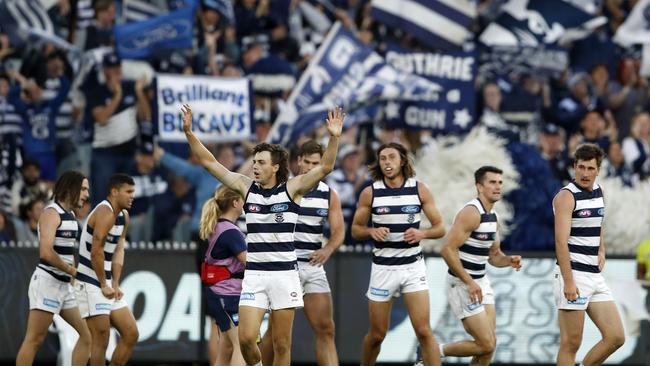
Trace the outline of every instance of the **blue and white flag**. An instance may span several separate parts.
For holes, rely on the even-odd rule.
[[[169,9],[163,8],[146,0],[122,0],[122,17],[125,23],[131,23],[146,20],[166,13]]]
[[[371,14],[376,20],[392,27],[401,29],[417,38],[423,43],[435,48],[456,49],[460,48],[464,42],[472,38],[471,28],[477,13],[475,1],[471,0],[371,0]]]
[[[261,59],[245,70],[246,75],[252,82],[253,87],[256,93],[267,95],[275,95],[290,90],[296,83],[295,71],[290,63],[284,59],[274,55],[270,55]]]
[[[325,120],[328,110],[340,105],[350,117],[356,110],[364,110],[365,115],[369,108],[388,101],[423,100],[437,100],[440,96],[441,87],[437,84],[419,76],[399,71],[388,64],[383,58],[345,29],[337,22],[332,28],[289,97],[276,120],[269,135],[269,141],[286,145],[291,141],[296,141],[298,137],[313,130]]]
[[[194,7],[187,7],[175,11],[165,15],[159,16],[146,20],[123,25],[115,26],[114,31],[117,52],[121,58],[134,59],[147,59],[156,49],[170,49],[191,48],[192,44],[194,17]]]
[[[29,43],[33,44],[38,42],[51,43],[63,50],[77,52],[80,50],[55,34],[53,24],[41,2],[37,0],[0,0],[0,24],[11,40],[11,44],[15,47],[21,47]]]
[[[399,50],[389,50],[386,54],[386,61],[396,69],[424,77],[441,86],[441,97],[434,101],[388,102],[385,109],[385,119],[388,127],[412,129],[425,129],[430,130],[435,134],[463,133],[468,131],[475,124],[475,93],[474,82],[477,70],[474,52],[429,53],[416,53]]]
[[[186,103],[190,104],[193,112],[193,130],[200,140],[207,143],[248,140],[252,137],[254,129],[252,94],[249,80],[245,78],[225,78],[202,76],[192,76],[169,74],[158,74],[156,78],[156,100],[158,133],[162,141],[181,142],[186,141],[182,126],[182,114],[180,110],[181,106]]]
[[[634,7],[625,21],[618,29],[613,39],[614,42],[623,47],[630,47],[638,45],[642,45],[642,62],[640,72],[641,75],[646,77],[650,76],[650,0],[640,0]]]
[[[228,24],[235,25],[235,17],[233,5],[231,0],[202,0],[202,7],[210,9],[217,11],[223,17],[224,17]]]

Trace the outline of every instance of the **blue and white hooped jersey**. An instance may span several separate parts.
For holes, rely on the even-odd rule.
[[[380,265],[401,265],[413,263],[422,258],[421,248],[419,244],[408,244],[404,238],[404,233],[410,228],[419,229],[421,218],[422,205],[418,192],[418,182],[412,178],[408,178],[400,188],[391,188],[385,185],[384,181],[375,181],[372,185],[373,196],[371,210],[372,227],[387,227],[390,232],[385,242],[373,241],[375,248],[373,252],[373,263]]]
[[[75,243],[78,237],[79,229],[79,225],[75,217],[74,212],[65,211],[58,203],[53,203],[48,205],[45,209],[52,208],[57,212],[60,218],[60,223],[56,230],[53,246],[54,250],[63,261],[69,265],[74,266],[74,255]],[[50,264],[46,260],[41,258],[37,267],[45,271],[57,279],[64,282],[70,282],[71,276]],[[40,225],[38,234],[40,242]]]
[[[246,266],[247,270],[276,271],[297,270],[297,260],[294,243],[294,232],[300,208],[290,197],[286,187],[286,182],[269,189],[264,189],[257,183],[253,183],[249,189],[245,201],[244,210],[246,217],[247,234],[246,239],[248,249]]]
[[[598,184],[594,184],[592,191],[588,191],[580,188],[574,181],[562,188],[571,192],[575,201],[575,205],[572,215],[570,235],[568,239],[568,247],[570,255],[571,268],[577,271],[595,273],[600,273],[598,265],[598,253],[600,245],[600,241],[601,229],[604,216],[605,208],[602,190]]]
[[[88,220],[84,226],[81,236],[79,248],[79,262],[77,268],[77,279],[79,280],[99,287],[100,284],[91,262],[91,256],[93,241],[93,229],[88,222],[99,206],[108,206],[113,212],[113,208],[109,201],[105,200],[98,204],[88,216]],[[107,281],[112,278],[112,257],[125,227],[125,218],[123,210],[117,217],[112,227],[109,231],[106,238],[104,246],[104,269]]]
[[[486,273],[486,266],[489,256],[489,252],[496,238],[497,228],[497,215],[493,208],[490,212],[487,212],[479,199],[475,198],[467,203],[464,207],[471,206],[476,207],[480,215],[480,224],[470,235],[463,245],[459,247],[459,255],[461,263],[465,271],[474,279],[483,278]],[[455,274],[449,269],[448,273],[455,276]]]
[[[304,196],[301,201],[299,215],[294,234],[294,240],[298,261],[308,261],[311,254],[316,250],[321,249],[322,245],[323,230],[329,214],[330,192],[330,188],[325,182],[319,182],[318,186]]]

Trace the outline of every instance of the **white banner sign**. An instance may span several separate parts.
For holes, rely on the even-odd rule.
[[[159,136],[162,141],[182,142],[186,141],[182,126],[182,119],[181,106],[188,103],[191,107],[193,112],[193,131],[201,141],[209,143],[246,140],[251,137],[254,129],[252,114],[252,94],[249,80],[245,78],[226,78],[202,76],[192,76],[165,74],[157,74],[157,112]]]

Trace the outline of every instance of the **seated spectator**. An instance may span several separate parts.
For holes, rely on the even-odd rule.
[[[592,143],[600,146],[604,151],[608,151],[611,140],[609,135],[606,130],[606,123],[602,115],[596,111],[589,111],[580,122],[581,133],[577,144],[588,143]]]
[[[632,121],[631,130],[631,135],[627,137],[623,140],[623,152],[626,164],[633,172],[639,175],[641,179],[646,179],[650,174],[650,114],[643,112],[636,115]]]
[[[52,191],[50,186],[41,180],[41,171],[39,163],[34,160],[26,160],[22,165],[20,179],[16,180],[12,187],[12,212],[16,215],[20,214],[19,209],[20,205],[36,199],[47,200],[52,196]]]
[[[633,187],[639,180],[639,175],[634,172],[629,165],[625,164],[625,158],[620,143],[614,141],[609,147],[606,158],[603,165],[606,177],[610,177],[619,178],[626,187]]]
[[[539,142],[541,157],[548,161],[548,162],[552,172],[557,179],[564,184],[571,180],[571,176],[569,172],[570,163],[561,128],[554,124],[550,123],[545,123],[539,136]]]
[[[619,132],[623,136],[628,136],[630,133],[632,120],[635,115],[642,111],[647,102],[647,87],[648,83],[646,79],[639,75],[639,61],[629,57],[621,60],[618,69],[617,80],[610,83],[608,93],[608,108],[612,110]]]
[[[559,125],[564,128],[567,134],[571,135],[579,130],[581,122],[588,112],[597,110],[604,111],[604,104],[593,92],[589,75],[583,72],[578,72],[570,77],[567,83],[569,91],[569,95],[561,99],[557,105],[556,120]]]
[[[38,221],[42,212],[45,207],[45,200],[39,198],[35,198],[22,205],[21,204],[19,217],[20,221],[16,225],[16,236],[18,241],[36,243],[38,242]]]
[[[113,29],[116,17],[116,10],[115,3],[111,0],[95,0],[93,6],[95,17],[94,21],[85,29],[84,50],[88,50],[104,46],[112,46],[114,43]]]
[[[156,224],[156,230],[153,231],[152,241],[172,240],[176,241],[187,242],[191,240],[191,232],[190,225],[195,209],[196,200],[195,195],[195,191],[189,183],[183,178],[172,174],[167,180],[169,182],[167,191],[160,196],[154,203],[154,220]]]
[[[480,123],[482,124],[490,130],[508,130],[508,127],[500,112],[502,100],[502,93],[497,83],[493,82],[488,82],[483,86],[482,93],[484,106],[482,114],[480,118]]]
[[[16,231],[12,221],[8,215],[0,209],[0,243],[7,243],[12,241],[16,241]]]

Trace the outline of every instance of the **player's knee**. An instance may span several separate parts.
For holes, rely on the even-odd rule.
[[[91,332],[92,344],[95,346],[100,346],[104,348],[106,348],[108,345],[110,333],[110,329],[97,329]]]
[[[372,330],[368,335],[368,339],[372,345],[380,345],[383,341],[385,339],[386,333],[385,331]]]
[[[273,349],[275,354],[278,355],[284,355],[289,353],[291,348],[291,339],[289,338],[280,338],[278,339],[274,339],[273,342]]]
[[[572,353],[576,353],[580,347],[580,346],[582,342],[582,338],[579,334],[578,336],[566,337],[562,337],[561,342],[561,347],[568,351]]]
[[[90,331],[85,327],[81,327],[83,328],[77,329],[77,333],[79,334],[79,339],[78,337],[77,343],[85,347],[90,347],[92,343],[92,339]]]
[[[126,331],[125,329],[124,334],[120,334],[120,336],[123,341],[127,346],[132,347],[136,344],[139,338],[139,332],[136,326],[132,327],[129,327]]]
[[[250,335],[240,331],[238,334],[239,342],[240,348],[241,346],[242,351],[247,350],[253,349],[253,348],[258,346],[256,345],[257,341],[257,336],[256,334]]]
[[[620,348],[625,342],[625,336],[622,332],[620,333],[619,333],[608,335],[604,337],[604,342],[608,344],[612,347],[616,349]]]
[[[317,325],[314,330],[317,336],[322,337],[324,337],[333,338],[335,334],[335,326],[333,321],[331,320],[320,321]]]
[[[422,324],[424,325],[419,325],[414,327],[414,330],[417,337],[420,341],[427,339],[433,336],[430,328],[428,324]]]
[[[24,340],[25,345],[33,349],[35,349],[39,348],[44,341],[47,335],[47,332],[40,332],[38,333],[32,333],[27,335]]]
[[[481,355],[485,355],[490,354],[494,352],[496,347],[496,338],[494,334],[490,335],[477,341],[477,345],[479,346],[479,350],[481,353]]]

